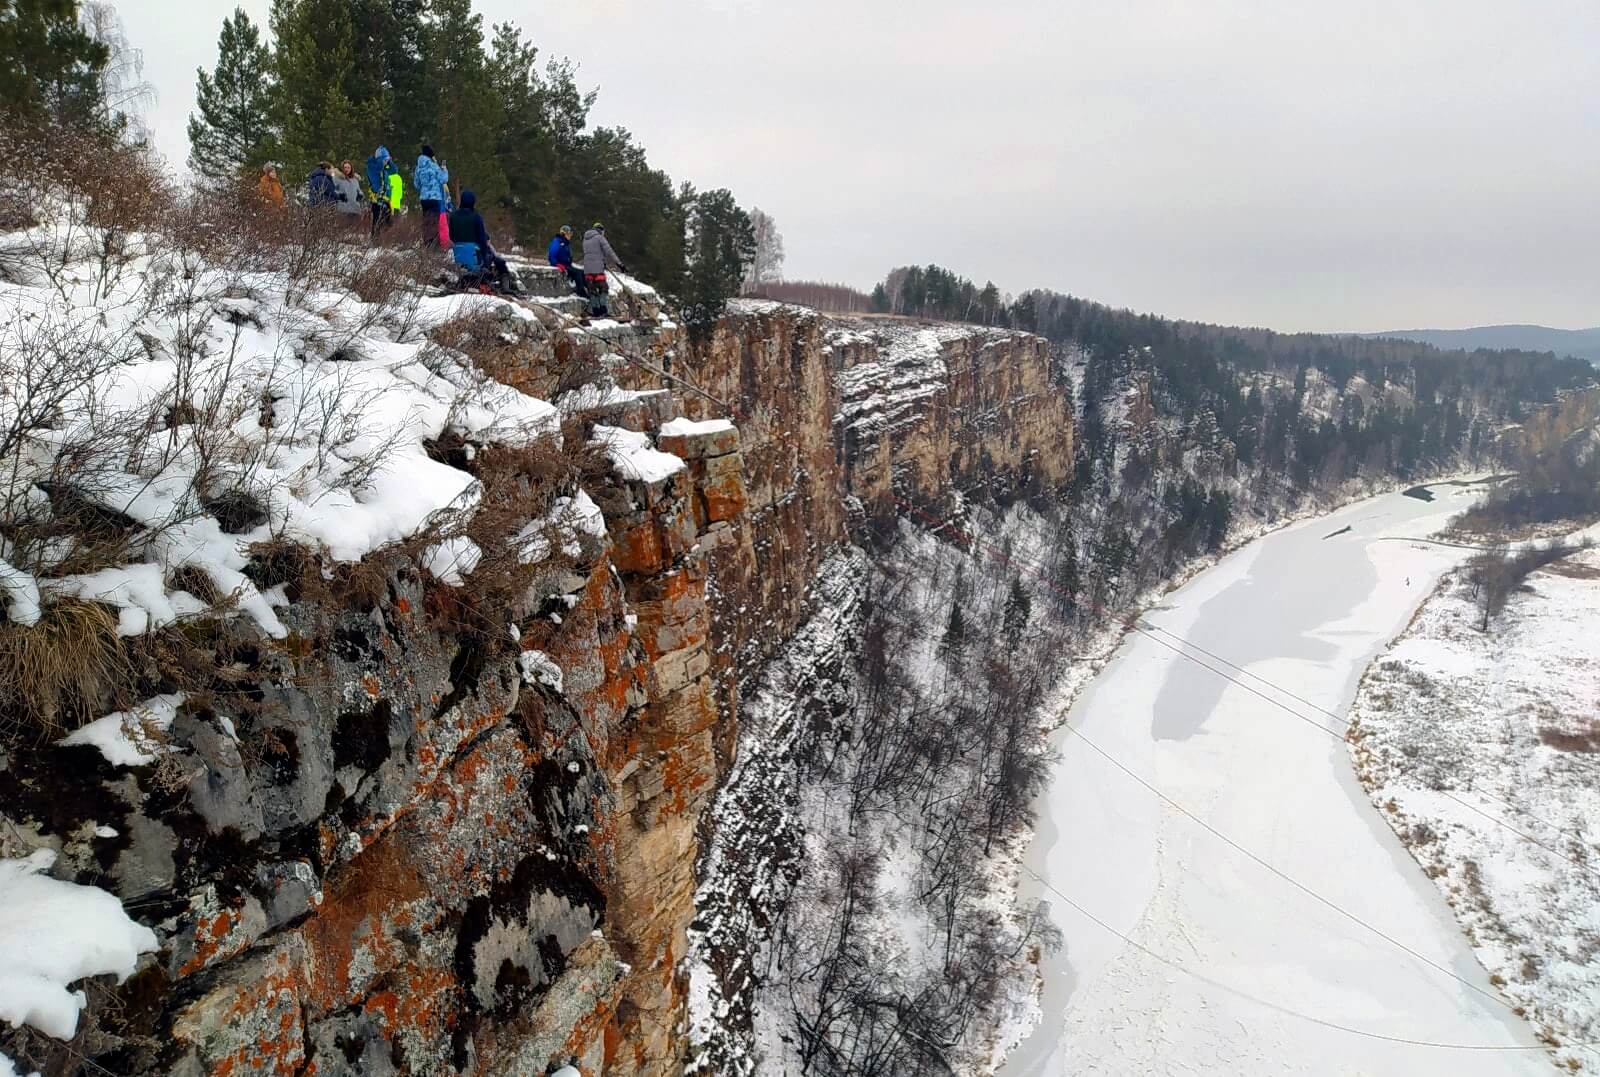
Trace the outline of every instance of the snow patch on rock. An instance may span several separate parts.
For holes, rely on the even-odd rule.
[[[57,858],[52,850],[38,850],[25,859],[0,860],[0,1017],[17,1026],[26,1024],[60,1040],[70,1038],[76,1031],[78,1016],[87,1003],[84,991],[71,989],[72,983],[87,977],[110,974],[121,981],[134,972],[140,955],[157,949],[155,933],[130,919],[114,896],[102,890],[54,879],[45,874]]]

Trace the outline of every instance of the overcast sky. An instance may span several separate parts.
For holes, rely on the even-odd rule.
[[[477,0],[486,21],[516,21],[546,53],[579,61],[583,84],[601,88],[595,121],[630,127],[658,166],[701,187],[724,186],[775,216],[788,246],[787,276],[870,285],[896,264],[935,262],[1012,292],[1041,286],[1161,314],[1290,329],[1368,330],[1527,321],[1572,328],[1600,324],[1600,4],[1593,0],[1008,0],[956,3],[939,0],[669,0]],[[196,66],[214,63],[219,22],[234,5],[213,0],[117,0],[159,96],[148,122],[169,158],[182,162]],[[243,0],[264,22],[269,0]]]

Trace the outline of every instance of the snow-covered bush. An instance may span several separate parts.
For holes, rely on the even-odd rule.
[[[527,316],[492,297],[425,296],[421,285],[435,269],[420,255],[351,243],[326,213],[258,206],[241,191],[175,191],[134,149],[65,137],[55,141],[0,144],[0,189],[0,201],[27,208],[14,231],[0,234],[0,712],[30,728],[68,727],[129,704],[126,665],[136,640],[190,618],[246,617],[266,636],[282,636],[283,587],[260,584],[259,557],[290,544],[310,552],[324,576],[383,547],[432,548],[498,550],[528,524],[531,487],[552,479],[556,464],[508,480],[520,494],[496,493],[497,518],[477,519],[486,486],[477,472],[519,452],[560,458],[562,442],[555,408],[493,380],[461,352],[429,338],[431,329],[467,314],[504,322]],[[438,458],[437,445],[445,438],[491,453],[467,469]],[[434,561],[457,584],[465,566]]]

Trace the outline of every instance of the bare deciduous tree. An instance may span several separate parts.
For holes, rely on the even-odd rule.
[[[743,288],[748,292],[782,279],[782,268],[785,257],[783,240],[774,219],[758,208],[752,210],[750,216],[755,235],[756,245],[755,255],[747,269]]]

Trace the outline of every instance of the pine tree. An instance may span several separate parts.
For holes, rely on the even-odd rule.
[[[1108,525],[1099,537],[1094,553],[1096,565],[1105,577],[1116,577],[1132,560],[1133,552],[1133,544],[1126,527],[1115,525]]]
[[[943,655],[958,655],[963,651],[966,641],[966,625],[960,602],[952,603],[950,614],[945,631],[941,639],[939,650]]]
[[[473,13],[471,0],[432,0],[430,15],[422,36],[422,54],[425,68],[436,89],[435,126],[422,134],[450,169],[452,187],[473,190],[483,206],[502,204],[510,189],[497,154],[504,115],[494,89],[489,60],[484,47],[482,17]]]
[[[564,60],[551,61],[541,74],[538,65],[538,50],[512,24],[496,25],[488,59],[491,87],[500,113],[496,157],[508,185],[507,204],[511,211],[519,240],[545,240],[560,223],[584,223],[574,214],[575,206],[566,188],[572,162],[579,153],[587,116],[597,94],[578,91],[573,64]]]
[[[1013,576],[1007,599],[1003,608],[1002,623],[1007,636],[1014,639],[1026,628],[1031,617],[1031,598],[1021,584],[1019,577]]]
[[[721,189],[698,194],[689,202],[688,253],[685,279],[677,297],[684,312],[685,324],[692,340],[705,340],[723,311],[727,300],[738,293],[746,268],[755,255],[757,238],[749,215],[737,205],[730,190]]]
[[[269,114],[272,98],[271,52],[261,40],[260,31],[241,8],[224,20],[219,39],[219,57],[212,75],[198,69],[196,99],[198,113],[189,116],[190,165],[213,181],[249,173],[270,156],[273,140]]]
[[[383,83],[381,58],[357,55],[354,14],[346,4],[327,5],[308,0],[274,0],[270,21],[275,40],[272,62],[276,85],[273,100],[273,118],[280,135],[280,149],[286,182],[306,174],[322,157],[362,159],[385,135],[383,127],[390,108]]]
[[[98,40],[85,24],[77,0],[0,0],[0,116],[12,122],[92,124],[105,118],[103,75],[112,53],[106,42]]]
[[[1069,613],[1076,609],[1078,604],[1078,597],[1082,584],[1075,542],[1069,535],[1064,540],[1053,570],[1053,591],[1063,612]]]
[[[423,57],[423,42],[426,31],[426,0],[351,0],[356,54],[372,78],[381,83],[388,110],[379,136],[401,160],[416,152],[438,126],[439,81],[428,68]]]

